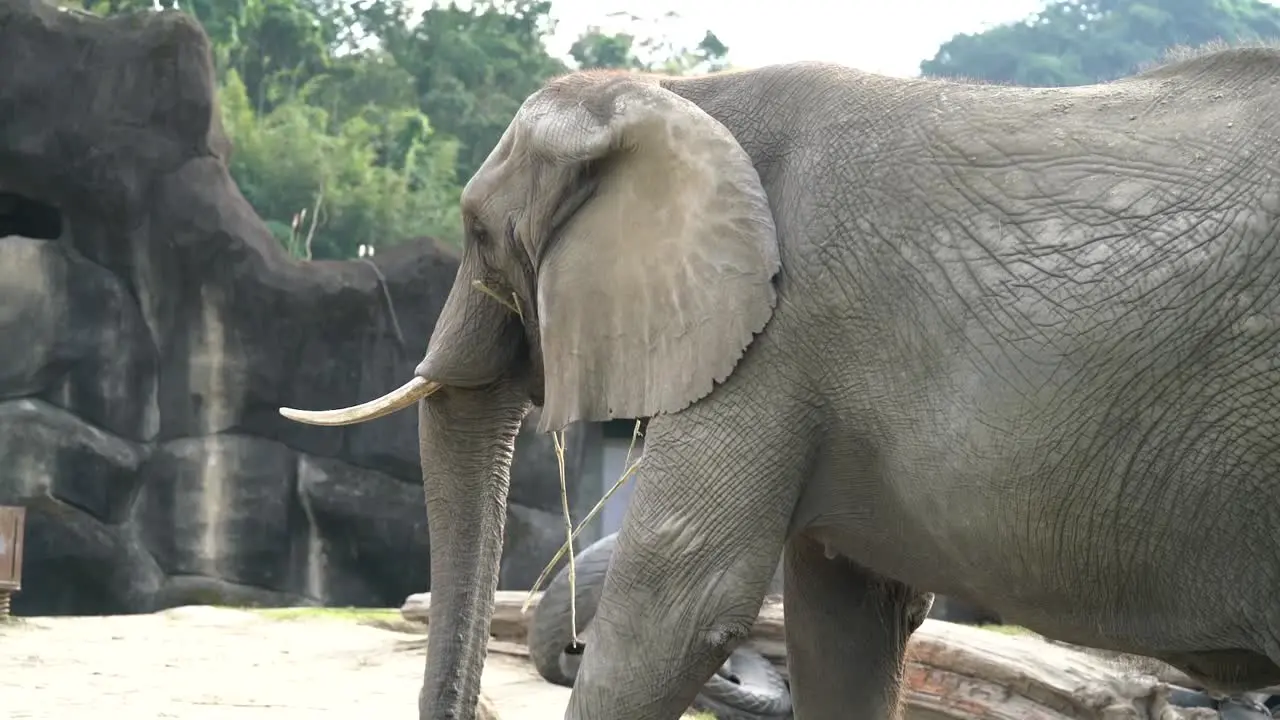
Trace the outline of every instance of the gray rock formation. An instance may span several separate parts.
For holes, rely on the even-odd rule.
[[[317,428],[285,421],[277,407],[321,408],[348,405],[380,394],[411,376],[457,269],[454,256],[428,239],[386,250],[370,261],[297,263],[286,256],[236,188],[225,167],[230,150],[217,117],[208,42],[196,23],[182,12],[149,13],[109,20],[58,10],[37,0],[0,0],[0,503],[29,507],[24,590],[14,600],[15,614],[83,614],[137,612],[187,603],[314,604],[398,606],[408,594],[428,589],[429,560],[414,413],[407,412],[349,428]],[[526,588],[562,540],[558,476],[550,440],[527,429],[519,438],[502,575],[504,589]],[[574,427],[569,434],[568,477],[577,479],[599,431]],[[583,482],[573,491],[578,514],[595,499]]]

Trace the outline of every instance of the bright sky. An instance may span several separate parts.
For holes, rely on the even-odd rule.
[[[801,60],[820,60],[837,62],[863,70],[898,76],[917,75],[921,61],[933,57],[940,45],[958,32],[978,32],[992,25],[1020,20],[1041,9],[1044,0],[771,0],[687,0],[679,3],[667,0],[552,0],[552,14],[559,22],[550,50],[563,55],[576,37],[590,25],[599,25],[609,32],[627,29],[608,15],[623,10],[649,18],[659,18],[669,10],[678,10],[679,19],[640,27],[652,35],[666,35],[682,45],[694,46],[709,28],[729,47],[729,59],[735,65],[748,67]]]

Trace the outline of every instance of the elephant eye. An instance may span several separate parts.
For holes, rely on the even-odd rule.
[[[472,242],[482,245],[490,243],[491,237],[488,231],[478,219],[472,218],[467,222],[468,230]]]

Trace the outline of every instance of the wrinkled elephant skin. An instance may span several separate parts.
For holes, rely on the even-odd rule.
[[[527,401],[540,406],[542,430],[613,418],[650,417],[643,462],[586,644],[567,715],[572,720],[674,720],[749,631],[780,556],[784,558],[788,650],[796,718],[896,718],[905,645],[931,591],[968,600],[1011,622],[1067,642],[1161,658],[1224,694],[1280,683],[1280,293],[1280,52],[1243,48],[1197,54],[1106,86],[1031,89],[881,77],[812,62],[687,79],[582,72],[554,80],[528,99],[462,196],[469,240],[456,284],[413,385],[375,411],[392,411],[443,385],[423,402],[423,453],[443,453],[428,481],[433,589],[448,598],[434,622],[420,719],[473,718],[502,522],[513,424]]]

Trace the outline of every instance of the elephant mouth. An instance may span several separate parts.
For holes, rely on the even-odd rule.
[[[439,383],[415,376],[401,386],[377,398],[351,407],[318,411],[311,411],[289,408],[280,408],[279,413],[286,418],[304,424],[324,426],[342,426],[363,423],[397,412],[408,407],[440,390],[443,386]]]

